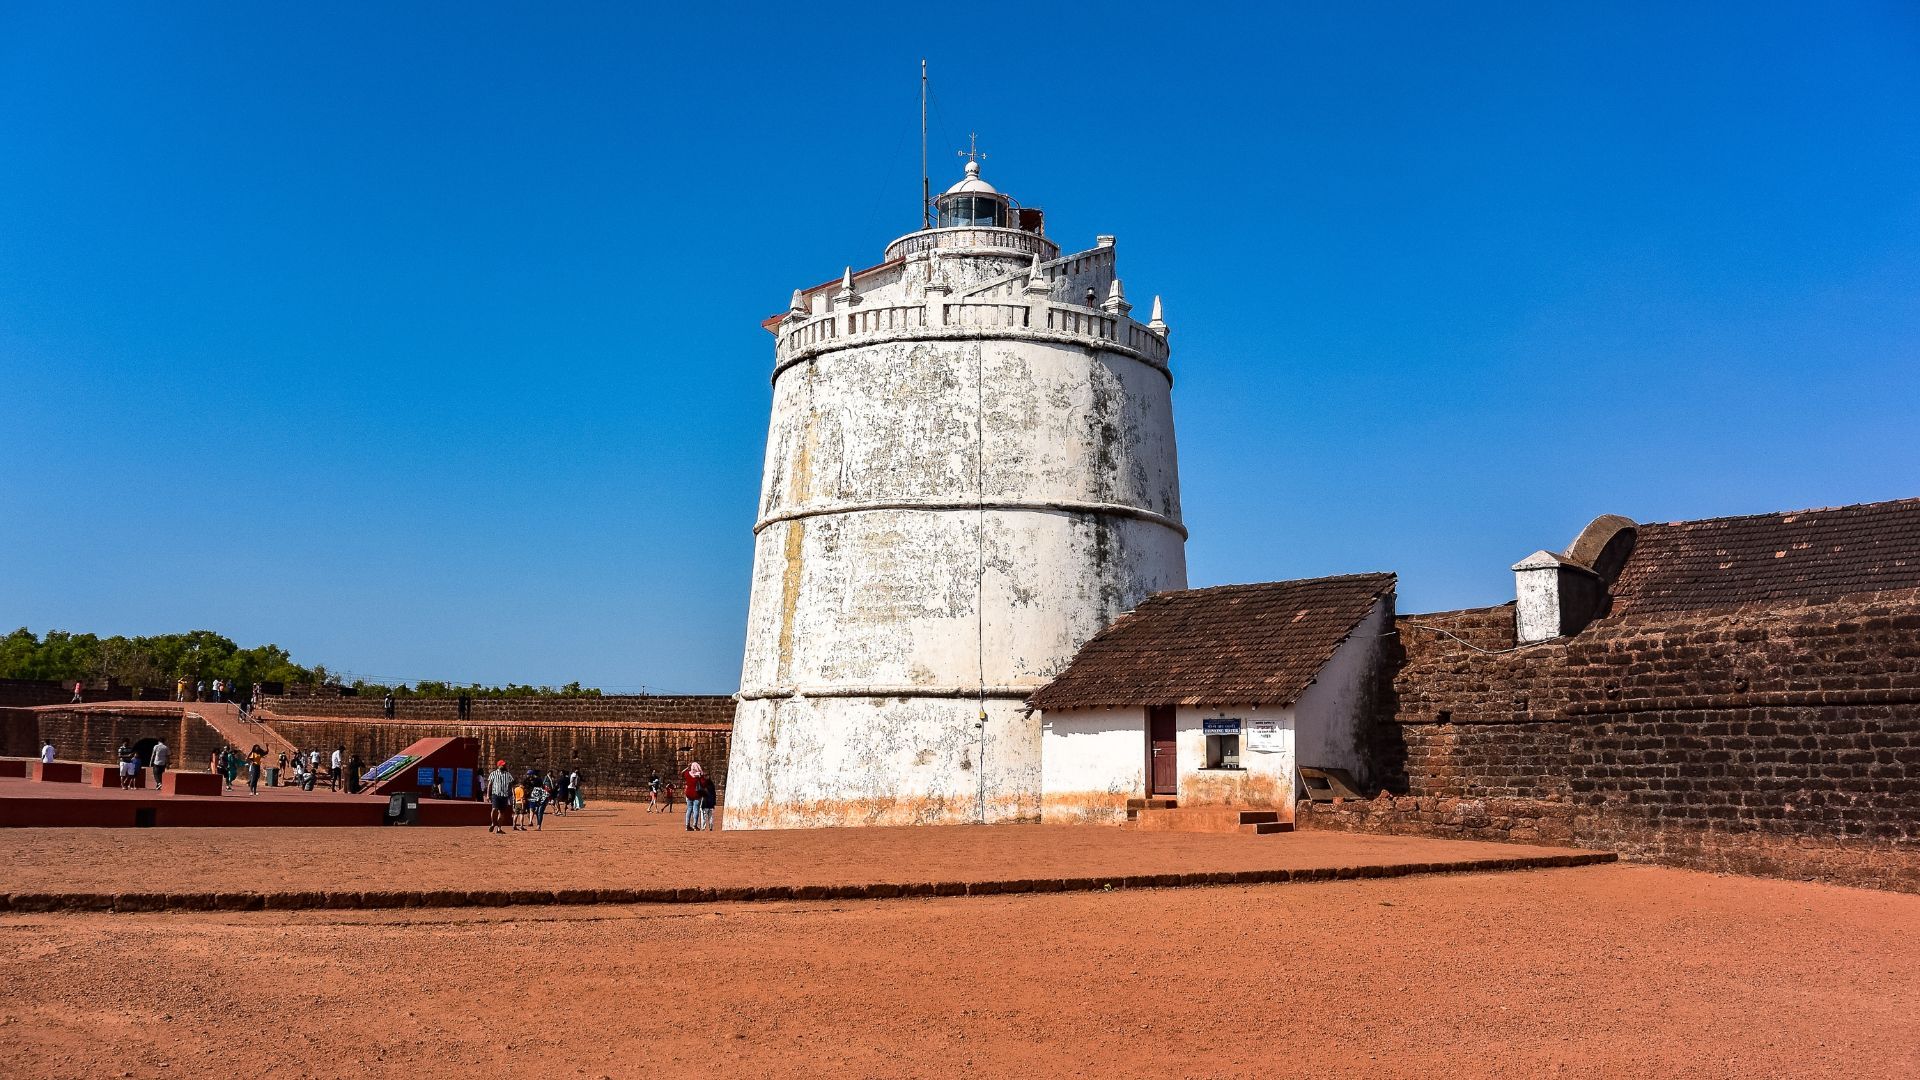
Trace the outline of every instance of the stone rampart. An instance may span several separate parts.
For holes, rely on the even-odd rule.
[[[677,783],[680,768],[691,759],[702,763],[724,795],[731,730],[727,724],[651,724],[610,720],[561,722],[535,720],[457,721],[382,720],[377,717],[322,717],[273,715],[267,719],[271,727],[303,750],[320,750],[324,759],[338,745],[359,756],[369,768],[423,738],[470,737],[479,740],[483,763],[505,759],[517,773],[529,767],[580,768],[586,798],[619,801],[645,800],[650,777],[656,774],[670,787]]]
[[[1402,654],[1386,713],[1376,728],[1375,753],[1388,784],[1382,798],[1302,808],[1300,826],[1522,840],[1556,839],[1564,820],[1571,841],[1678,865],[1826,880],[1920,891],[1920,592],[1851,595],[1821,602],[1699,610],[1604,620],[1572,639],[1514,650],[1510,607],[1399,619]]]
[[[128,705],[124,707],[11,709],[0,712],[6,731],[4,743],[8,756],[35,756],[42,742],[51,742],[61,760],[107,764],[116,763],[118,746],[122,740],[141,750],[144,764],[144,740],[165,740],[171,752],[171,768],[204,768],[207,759],[224,743],[217,731],[180,705]]]
[[[0,707],[29,707],[71,703],[74,680],[0,679]],[[83,680],[82,697],[85,702],[132,700],[167,701],[173,696],[170,689],[133,687],[111,680]]]
[[[614,723],[646,723],[676,725],[732,725],[735,702],[729,695],[623,695],[592,697],[473,697],[467,722],[538,722],[579,724]],[[375,696],[262,696],[259,706],[267,716],[384,719],[382,698]],[[457,697],[396,697],[394,720],[454,722],[461,721]]]

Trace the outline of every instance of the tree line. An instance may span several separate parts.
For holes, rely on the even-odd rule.
[[[437,681],[390,685],[358,679],[348,683],[322,665],[307,667],[294,663],[288,651],[272,643],[243,649],[226,636],[207,630],[137,637],[95,635],[53,629],[40,636],[24,626],[0,639],[0,678],[67,682],[109,680],[123,686],[171,689],[178,678],[209,682],[220,678],[243,693],[255,683],[336,685],[364,696],[449,697],[465,693],[473,697],[598,697],[602,692],[573,682],[561,687],[508,684],[504,686],[460,685]]]

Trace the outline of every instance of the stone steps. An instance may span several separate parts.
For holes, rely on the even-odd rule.
[[[276,764],[278,754],[284,751],[290,758],[298,752],[294,744],[262,721],[243,719],[237,706],[229,703],[203,703],[193,703],[187,707],[188,714],[199,718],[218,733],[221,738],[244,753],[257,743],[269,752],[266,764]]]
[[[1140,799],[1128,799],[1127,819],[1130,826],[1149,831],[1205,832],[1214,833],[1241,832],[1253,835],[1268,835],[1293,831],[1293,822],[1282,819],[1281,811],[1272,809],[1253,809],[1227,806],[1179,807],[1176,799],[1162,798]]]

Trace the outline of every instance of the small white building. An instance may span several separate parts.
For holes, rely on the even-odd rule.
[[[1297,768],[1341,769],[1366,782],[1368,729],[1384,674],[1383,651],[1393,631],[1395,575],[1367,574],[1162,593],[1153,596],[1088,642],[1059,676],[1028,699],[1041,716],[1042,820],[1051,823],[1124,822],[1130,800],[1154,800],[1160,807],[1271,810],[1289,822],[1302,789]]]

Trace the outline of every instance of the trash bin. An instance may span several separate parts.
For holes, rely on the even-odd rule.
[[[281,770],[277,767],[266,767],[264,770],[265,778],[265,782],[268,787],[275,787],[279,786],[279,776]]]
[[[419,794],[412,792],[391,794],[385,816],[385,823],[390,824],[412,825],[417,824],[419,808]]]

